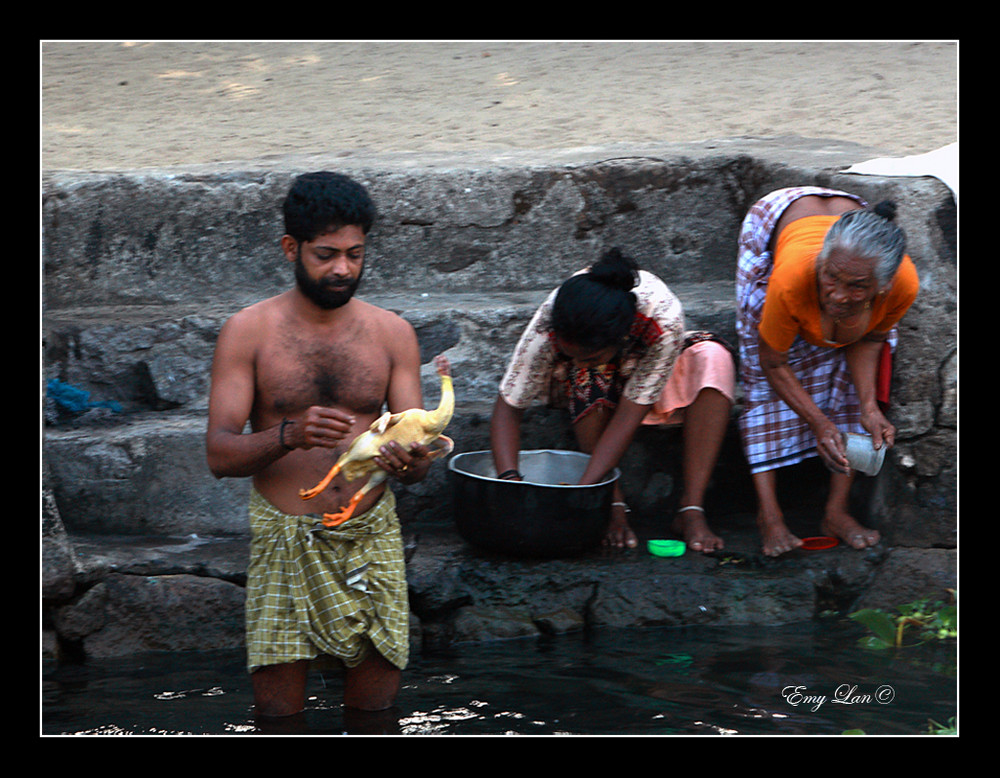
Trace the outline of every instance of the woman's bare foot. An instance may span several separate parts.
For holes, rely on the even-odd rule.
[[[611,517],[603,543],[607,546],[622,548],[633,548],[637,546],[638,541],[628,522],[628,509],[623,503],[615,503],[612,507]]]
[[[675,532],[681,535],[689,549],[706,553],[724,549],[724,541],[712,532],[709,526],[703,509],[698,506],[686,506],[677,511],[673,523],[673,528]]]
[[[775,557],[801,547],[802,541],[789,530],[782,519],[766,518],[762,516],[758,516],[757,524],[762,537],[762,550],[765,556]]]
[[[880,539],[880,535],[877,530],[864,527],[845,511],[828,509],[821,526],[821,530],[824,534],[836,537],[854,549],[863,549],[876,545]]]

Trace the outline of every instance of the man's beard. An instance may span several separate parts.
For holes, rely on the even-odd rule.
[[[314,280],[308,275],[301,258],[301,249],[295,263],[295,277],[298,288],[307,298],[319,307],[326,310],[332,310],[343,306],[354,296],[363,275],[363,267],[357,278],[336,280],[328,279]]]

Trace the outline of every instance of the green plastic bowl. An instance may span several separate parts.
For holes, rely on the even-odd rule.
[[[656,540],[649,540],[647,545],[650,554],[661,557],[675,557],[683,555],[686,549],[686,544],[681,540],[658,539]]]

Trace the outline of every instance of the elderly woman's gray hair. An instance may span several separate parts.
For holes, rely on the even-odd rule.
[[[881,287],[890,284],[905,254],[906,239],[903,230],[894,223],[896,204],[890,201],[884,201],[877,204],[874,208],[850,211],[841,216],[828,231],[818,258],[821,262],[834,250],[840,250],[848,254],[873,260],[875,277]]]

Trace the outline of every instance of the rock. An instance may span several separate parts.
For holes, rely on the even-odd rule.
[[[43,487],[42,503],[42,598],[55,600],[68,599],[74,592],[80,570],[73,553],[73,549],[61,520],[54,497],[49,489]]]
[[[562,608],[549,613],[542,613],[534,617],[534,622],[542,634],[549,635],[557,635],[581,631],[586,628],[586,622],[580,613],[568,608]]]
[[[599,551],[570,559],[530,560],[491,555],[470,547],[453,532],[440,529],[423,533],[414,543],[407,569],[411,615],[411,650],[441,650],[461,643],[556,635],[599,627],[772,625],[806,621],[832,610],[847,613],[865,603],[895,601],[954,586],[954,551],[878,547],[859,552],[842,546],[827,552],[792,554],[777,560],[764,559],[755,551],[757,542],[751,519],[727,530],[727,553],[716,556],[693,554],[671,559],[653,558],[643,550]],[[70,536],[85,592],[50,608],[52,627],[64,644],[76,646],[88,656],[118,656],[144,651],[204,650],[242,645],[244,570],[247,558],[246,540],[214,539],[203,542],[136,539],[129,545],[113,539]]]
[[[853,605],[858,609],[867,608],[889,610],[898,606],[922,599],[951,603],[957,590],[957,552],[953,549],[900,548],[894,550],[886,562],[878,568],[869,586]]]
[[[244,642],[243,606],[244,594],[241,586],[216,579],[184,575],[149,577],[113,574],[90,589],[75,603],[56,609],[55,622],[61,639],[82,643],[85,655],[91,657],[111,657],[147,652],[168,652],[240,647]]]
[[[483,609],[473,606],[460,609],[453,623],[455,638],[453,643],[472,642],[481,642],[491,640],[537,636],[539,631],[527,608],[518,608],[498,607]]]

